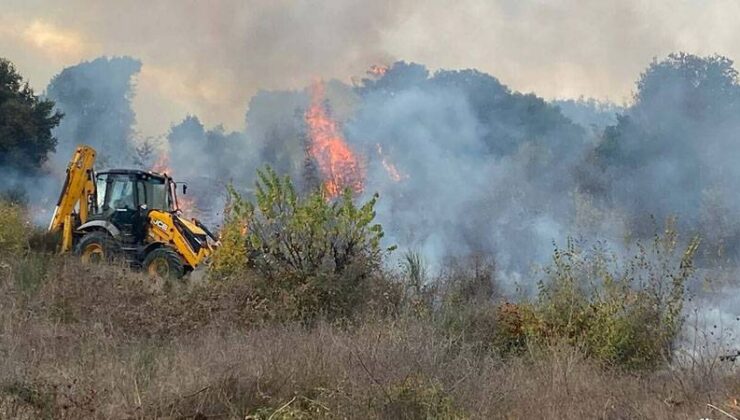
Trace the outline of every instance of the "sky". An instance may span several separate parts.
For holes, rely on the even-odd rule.
[[[740,0],[460,0],[454,1],[360,0],[231,0],[209,1],[177,0],[122,0],[107,2],[92,0],[0,0],[0,55],[13,61],[37,92],[43,91],[50,79],[64,67],[105,55],[130,55],[143,61],[133,105],[137,115],[137,130],[145,136],[162,134],[188,114],[198,115],[208,126],[222,124],[229,130],[242,130],[248,101],[260,89],[298,89],[319,78],[349,81],[362,77],[371,65],[405,60],[445,69],[475,68],[493,75],[517,91],[534,92],[545,98],[591,97],[623,104],[630,100],[636,78],[652,60],[679,50],[704,55],[716,53],[740,59],[740,25],[735,24],[740,12]]]

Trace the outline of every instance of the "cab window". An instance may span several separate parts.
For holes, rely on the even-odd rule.
[[[137,181],[137,193],[139,206],[147,204],[145,182],[141,181]]]
[[[105,200],[107,188],[108,174],[99,174],[96,179],[96,183],[97,205],[98,211],[104,210],[103,208]]]
[[[149,208],[167,211],[171,211],[172,210],[169,197],[169,193],[165,179],[152,177],[145,180],[143,183],[145,190],[146,202]]]
[[[133,183],[128,177],[109,177],[109,181],[106,190],[106,197],[105,204],[114,209],[135,209]]]

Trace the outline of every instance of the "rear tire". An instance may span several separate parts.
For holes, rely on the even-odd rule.
[[[75,253],[80,256],[83,263],[91,263],[110,262],[119,252],[120,248],[114,239],[108,233],[99,231],[92,231],[83,236],[78,243],[75,249]]]
[[[178,279],[183,277],[185,273],[185,269],[182,259],[178,253],[172,249],[166,246],[162,246],[151,251],[147,254],[142,265],[144,269],[151,276],[166,279]]]

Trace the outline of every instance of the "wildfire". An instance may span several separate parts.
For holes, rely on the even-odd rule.
[[[166,153],[162,153],[157,160],[152,166],[151,171],[157,173],[171,175],[172,171],[169,166],[169,158]],[[192,213],[195,208],[196,210],[194,199],[181,194],[177,196],[177,208],[183,213]]]
[[[177,196],[178,208],[184,213],[182,214],[187,213],[191,215],[196,208],[195,203],[193,198],[180,194]]]
[[[162,174],[171,172],[169,168],[169,159],[167,153],[162,153],[157,160],[152,166],[151,171]]]
[[[347,187],[357,193],[363,190],[364,175],[359,160],[350,148],[343,137],[338,123],[331,118],[324,104],[325,94],[324,83],[318,82],[311,87],[311,103],[305,114],[305,120],[307,124],[310,141],[308,152],[316,161],[324,181],[325,190],[329,198],[335,198]]]
[[[378,154],[381,158],[381,162],[387,173],[390,178],[395,182],[399,182],[403,179],[409,176],[401,173],[394,164],[389,161],[383,153],[382,146],[378,143],[376,145]]]
[[[382,77],[389,70],[388,66],[382,65],[372,65],[367,72],[368,74],[369,75],[377,77]]]

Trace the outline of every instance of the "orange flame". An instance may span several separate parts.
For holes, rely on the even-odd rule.
[[[162,153],[157,160],[152,166],[151,171],[162,174],[170,172],[169,165],[169,158],[166,153]]]
[[[169,157],[166,153],[162,153],[157,160],[152,166],[151,171],[162,174],[166,174],[172,177],[172,171],[169,165]],[[183,214],[188,213],[192,213],[194,209],[197,209],[195,205],[194,199],[183,195],[177,195],[177,207]]]
[[[377,77],[382,77],[388,71],[389,67],[384,65],[371,65],[368,71],[367,70],[368,75],[369,75]]]
[[[324,83],[318,82],[311,87],[311,103],[305,114],[305,120],[308,126],[308,131],[310,142],[308,152],[316,161],[324,181],[325,190],[329,198],[334,198],[340,195],[343,190],[348,187],[357,194],[363,190],[363,172],[359,160],[350,148],[343,137],[338,123],[331,118],[324,104],[325,92]]]
[[[381,162],[387,173],[390,178],[395,182],[400,182],[403,178],[408,178],[408,174],[402,174],[396,167],[393,163],[391,163],[383,153],[380,143],[376,144],[378,154],[381,158]]]
[[[192,216],[192,214],[197,208],[194,199],[190,197],[183,195],[178,194],[177,199],[178,209],[184,214],[186,213]]]

